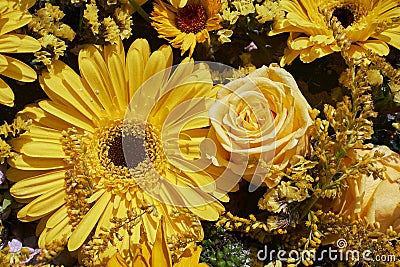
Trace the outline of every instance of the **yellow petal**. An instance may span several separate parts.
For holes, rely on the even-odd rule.
[[[46,170],[59,169],[68,167],[68,164],[62,159],[58,159],[48,158],[44,161],[43,158],[30,157],[25,155],[17,155],[9,159],[8,162],[12,167],[17,168],[23,170]]]
[[[66,64],[60,61],[53,61],[50,72],[44,72],[39,79],[43,89],[49,97],[52,100],[58,103],[78,109],[81,113],[89,119],[95,118],[100,115],[102,109],[100,105],[97,101],[94,101],[95,97],[92,90],[88,89],[82,84],[80,76]]]
[[[34,38],[26,35],[16,34],[5,34],[1,36],[0,37],[0,53],[28,53],[38,51],[41,47],[40,43]]]
[[[358,45],[367,50],[372,50],[372,52],[376,53],[381,56],[387,56],[390,50],[388,46],[385,42],[378,40],[368,40],[364,42],[357,42]],[[400,38],[400,35],[399,36]]]
[[[31,125],[28,132],[24,133],[20,138],[24,138],[23,137],[32,139],[33,140],[44,141],[54,143],[60,143],[60,138],[62,138],[62,135],[60,131],[52,129],[52,128],[37,126],[39,125]]]
[[[124,70],[125,62],[125,55],[119,54],[121,49],[123,54],[123,47],[121,39],[117,45],[109,45],[104,48],[104,54],[110,75],[112,86],[110,89],[114,91],[112,94],[116,96],[119,107],[121,110],[125,110],[128,104],[128,96],[127,83],[125,75],[125,68]]]
[[[48,173],[48,171],[46,170],[21,170],[13,168],[9,168],[6,173],[6,175],[7,179],[13,182],[17,182],[27,178],[29,178],[33,176],[36,176]]]
[[[291,49],[298,50],[306,49],[307,48],[313,44],[310,40],[310,38],[306,37],[299,37],[288,43]]]
[[[96,228],[95,234],[96,236],[101,232],[102,232],[101,228],[109,229],[111,229],[110,228],[112,224],[110,221],[110,220],[113,215],[113,203],[114,202],[110,201],[105,208],[104,212],[102,215]]]
[[[42,100],[38,104],[42,109],[56,117],[57,117],[76,127],[86,130],[90,132],[94,132],[94,127],[93,122],[85,117],[77,110],[52,101],[46,100]]]
[[[177,263],[173,265],[175,266],[173,267],[181,267],[194,266],[192,267],[199,266],[208,266],[207,264],[203,263],[204,264],[199,264],[200,255],[202,250],[202,247],[200,246],[195,247],[197,248],[191,247],[185,250],[183,254],[180,257]]]
[[[44,194],[56,188],[63,188],[64,184],[65,172],[64,170],[60,171],[50,172],[42,175],[36,176],[31,177],[20,181],[11,187],[10,192],[15,198],[20,199],[27,199],[39,196]]]
[[[129,48],[126,59],[126,64],[127,74],[129,86],[128,85],[129,91],[129,100],[133,96],[137,89],[142,84],[145,66],[150,56],[150,48],[148,42],[144,39],[136,39]]]
[[[30,221],[29,217],[35,218],[36,217],[42,217],[52,212],[58,208],[65,203],[64,199],[66,195],[63,187],[58,187],[42,195],[31,202],[18,212],[18,219],[26,221]]]
[[[45,126],[49,128],[61,131],[65,130],[73,126],[73,125],[70,124],[61,119],[46,112],[35,104],[31,104],[33,105],[28,105],[20,112],[21,116],[29,118],[41,124],[39,125],[41,126]]]
[[[380,40],[388,43],[394,47],[398,49],[400,49],[400,27],[396,27],[398,28],[390,29],[389,29],[375,36],[374,34],[374,37]]]
[[[46,244],[50,244],[56,240],[60,240],[63,238],[69,239],[68,238],[72,232],[72,226],[69,222],[69,218],[66,218],[63,220],[53,228],[47,230],[46,236],[45,239]]]
[[[172,5],[173,6],[177,8],[182,8],[186,5],[187,1],[188,0],[169,0],[169,1]]]
[[[106,64],[100,52],[96,47],[91,45],[84,49],[79,53],[79,66],[82,76],[85,80],[89,86],[95,96],[102,105],[102,106],[107,112],[111,117],[116,111],[116,107],[114,106],[112,101],[116,99],[113,90],[111,89],[113,85],[112,85]]]
[[[30,141],[23,138],[16,138],[9,141],[15,150],[21,153],[31,157],[46,158],[57,158],[64,159],[66,156],[63,150],[61,143],[56,143],[41,141]]]
[[[68,215],[68,207],[65,205],[64,205],[60,208],[50,216],[46,223],[46,228],[53,228],[58,225],[61,221],[66,220],[68,221],[67,217]]]
[[[155,242],[152,250],[151,257],[151,266],[155,266],[172,267],[171,258],[170,252],[167,243],[165,232],[165,223],[163,218],[162,218],[158,227]]]
[[[165,70],[165,69],[167,65],[166,59],[164,53],[160,51],[156,51],[151,54],[151,55],[145,67],[143,79],[145,81],[155,74],[161,71]],[[161,88],[160,86],[156,88]]]
[[[6,69],[0,73],[3,75],[16,80],[24,82],[31,82],[35,80],[36,80],[37,75],[35,71],[27,65],[24,63],[18,60],[11,57],[5,56],[6,59],[8,64]]]
[[[83,218],[74,231],[71,236],[68,242],[68,250],[73,251],[77,250],[85,241],[88,236],[104,212],[105,209],[111,198],[111,194],[109,192],[105,192],[100,198]]]
[[[0,103],[1,105],[5,105],[10,107],[14,106],[14,94],[11,88],[0,78]]]
[[[0,35],[10,32],[16,29],[20,28],[30,22],[31,18],[31,15],[25,12],[14,10],[15,11],[11,11],[1,14],[0,21]]]
[[[113,255],[109,261],[107,263],[107,267],[128,267],[127,263],[126,262],[122,257],[118,251],[117,253]]]

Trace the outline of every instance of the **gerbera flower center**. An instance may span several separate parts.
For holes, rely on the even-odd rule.
[[[201,5],[193,5],[189,4],[184,7],[179,9],[179,11],[176,17],[176,27],[180,30],[185,33],[197,33],[204,29],[205,29],[207,20],[206,11]]]
[[[338,7],[333,11],[332,16],[336,17],[345,29],[346,28],[352,24],[355,20],[355,17],[352,11],[346,7]]]
[[[132,152],[131,163],[130,161],[129,167],[135,167],[146,158],[146,150],[144,144],[145,140],[141,137],[136,136],[132,134],[126,134],[123,138],[122,135],[115,136],[114,138],[110,143],[108,153],[108,157],[115,166],[128,167],[125,159],[124,150],[125,149]],[[124,144],[125,147],[123,147],[123,142]],[[122,141],[124,137],[124,142]]]

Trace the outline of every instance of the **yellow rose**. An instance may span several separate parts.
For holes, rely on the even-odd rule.
[[[349,186],[345,190],[340,198],[333,204],[335,212],[344,215],[349,215],[353,216],[356,214],[367,219],[370,223],[379,222],[381,231],[385,231],[391,224],[396,231],[400,231],[400,155],[385,146],[379,146],[372,149],[356,149],[347,155],[349,160],[354,160],[369,153],[373,154],[376,150],[384,154],[376,164],[378,168],[385,168],[384,175],[384,180],[378,179],[374,180],[372,176],[363,175],[360,179],[348,179]]]
[[[303,154],[307,151],[308,139],[307,130],[313,121],[309,114],[310,107],[290,73],[281,68],[276,64],[271,64],[270,67],[263,66],[245,77],[233,81],[221,87],[218,93],[217,100],[211,107],[209,113],[212,125],[209,136],[213,143],[212,147],[208,141],[208,146],[202,151],[211,159],[216,166],[223,166],[242,176],[257,187],[262,184],[273,187],[279,183],[278,178],[265,178],[272,164],[279,169],[286,168],[291,158],[297,154]]]

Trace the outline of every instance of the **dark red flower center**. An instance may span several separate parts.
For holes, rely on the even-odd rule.
[[[128,135],[124,136],[124,141],[120,134],[113,139],[109,145],[108,158],[113,162],[115,166],[124,167],[134,168],[141,162],[145,159],[146,155],[146,150],[144,144],[144,139],[137,137],[133,135]],[[124,148],[126,153],[130,153],[128,155],[131,162],[128,165],[125,159]]]
[[[205,29],[207,18],[206,14],[206,10],[202,6],[198,5],[193,5],[189,4],[184,7],[179,9],[176,18],[176,27],[180,30],[185,33],[195,33],[199,32],[204,29]]]
[[[352,24],[354,22],[355,18],[353,12],[349,9],[345,7],[339,7],[341,8],[336,8],[333,13],[332,16],[336,17],[345,29],[346,28]]]

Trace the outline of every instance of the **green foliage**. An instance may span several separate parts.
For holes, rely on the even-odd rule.
[[[251,251],[244,249],[243,244],[232,235],[227,232],[224,228],[220,227],[211,226],[209,227],[205,227],[205,237],[201,244],[203,248],[200,258],[200,262],[204,262],[208,264],[213,267],[243,267],[250,266],[251,260],[249,257]]]

